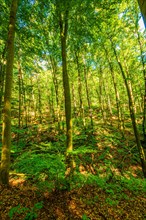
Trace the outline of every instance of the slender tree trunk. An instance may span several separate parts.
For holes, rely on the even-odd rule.
[[[4,85],[4,80],[5,76],[4,78],[5,74],[5,66],[3,62],[3,58],[1,63],[0,61],[0,123],[2,119],[2,107],[3,99]]]
[[[107,94],[108,89],[106,84],[105,86],[105,82],[103,78],[102,86],[103,84],[104,97],[105,103],[105,107],[109,121],[112,126],[112,110],[110,98],[108,92]]]
[[[59,98],[59,92],[58,90],[59,86],[57,76],[57,65],[53,57],[50,56],[50,59],[52,67],[52,74],[53,82],[55,90],[56,99],[57,109],[57,115],[58,129],[58,130],[62,129],[60,127],[60,117],[61,119],[60,115],[60,111]]]
[[[144,82],[144,91],[143,106],[143,120],[142,124],[143,132],[144,141],[146,142],[146,74],[145,63],[145,59],[144,61],[145,57],[143,56],[145,56],[143,51],[142,44],[140,39],[140,35],[136,27],[136,32],[139,46],[140,50],[140,55],[141,59],[142,67]],[[145,6],[146,8],[146,5]]]
[[[119,66],[119,68],[121,72],[126,88],[129,102],[129,105],[130,115],[133,127],[134,132],[137,145],[138,150],[139,152],[142,168],[144,177],[146,178],[146,159],[145,154],[143,148],[141,144],[139,132],[137,126],[135,112],[134,99],[133,97],[131,84],[130,80],[127,80],[127,77],[125,73],[122,65],[119,59],[115,48],[113,43],[111,39],[110,38],[112,46],[116,60]]]
[[[74,117],[77,117],[78,116],[77,107],[76,99],[75,94],[75,89],[73,81],[71,85],[72,90],[72,94],[73,106],[73,113]]]
[[[18,119],[18,127],[20,131],[21,125],[21,113],[22,99],[21,95],[22,93],[22,84],[21,86],[22,79],[22,75],[20,61],[18,61],[18,78],[19,92],[19,104]],[[17,144],[18,145],[19,144],[19,140],[20,136],[18,131]]]
[[[37,103],[35,97],[34,90],[34,86],[33,81],[31,76],[30,79],[29,78],[31,85],[30,89],[29,87],[28,90],[28,103],[30,103],[26,106],[28,107],[27,109],[28,115],[27,113],[28,117],[28,121],[31,125],[33,123],[36,118],[36,114],[37,108],[38,106],[38,113],[39,111],[39,103],[37,107]],[[39,91],[38,93],[38,102],[39,100]],[[38,114],[38,118],[40,116],[39,112]],[[35,83],[38,85],[38,82]]]
[[[7,55],[6,74],[5,88],[4,99],[4,107],[3,111],[4,113],[3,123],[2,142],[2,150],[1,163],[0,176],[0,180],[3,184],[8,185],[9,183],[9,177],[10,157],[11,137],[11,103],[12,83],[13,72],[14,52],[14,44],[15,30],[15,26],[16,16],[18,5],[18,0],[12,0],[12,2],[10,12],[10,18],[8,34],[8,38]]]
[[[41,94],[40,82],[38,78],[37,79],[37,83],[38,97],[38,106],[39,118],[39,122],[42,123],[42,107]],[[52,96],[52,98],[53,98],[53,97]]]
[[[64,12],[60,12],[61,8],[58,8],[59,14],[60,35],[61,45],[62,65],[63,85],[64,90],[65,106],[66,127],[66,166],[67,164],[66,171],[66,178],[68,186],[69,189],[70,187],[70,182],[68,182],[68,179],[72,178],[74,172],[75,166],[74,159],[73,161],[73,156],[70,152],[73,150],[72,137],[72,117],[71,98],[70,88],[68,72],[67,67],[67,38],[69,13],[69,4],[68,2],[66,6],[65,4]]]
[[[110,119],[109,120],[111,125],[112,125],[112,121],[113,113],[112,109],[111,100],[109,94],[107,96],[107,104],[110,115],[109,113],[110,117]]]
[[[88,106],[89,112],[89,114],[92,130],[94,125],[93,123],[93,119],[91,106],[91,102],[89,94],[89,89],[87,75],[87,71],[84,63],[84,72],[85,84],[87,99]]]
[[[72,123],[71,106],[71,100],[70,89],[68,73],[67,68],[67,55],[66,48],[67,50],[66,42],[67,38],[68,24],[68,9],[66,9],[63,16],[61,13],[60,11],[59,21],[60,25],[60,32],[61,44],[62,60],[62,64],[63,82],[64,91],[65,103],[65,108],[66,122],[66,126],[67,144],[67,151],[72,151],[73,148],[72,143]]]
[[[122,120],[122,116],[120,102],[120,98],[119,93],[117,87],[117,85],[114,72],[112,63],[109,56],[108,52],[104,46],[104,48],[105,52],[107,60],[108,60],[109,67],[112,79],[115,92],[116,100],[116,104],[118,116],[118,128],[121,130],[123,130]]]
[[[24,78],[23,80],[24,77],[22,72],[22,103],[24,111],[23,112],[22,125],[25,123],[25,127],[27,128],[28,124],[28,115],[27,108],[26,93],[26,85],[24,83]],[[24,122],[23,124],[23,120],[24,118]]]
[[[5,59],[6,55],[6,49],[7,45],[6,43],[4,49],[0,58],[0,123],[2,119],[2,111],[3,105],[2,107],[3,101],[4,85],[5,77],[6,68],[5,64],[6,58]],[[1,129],[0,131],[1,133]]]
[[[79,107],[79,115],[82,120],[83,124],[84,128],[85,126],[85,122],[84,109],[82,97],[82,86],[81,77],[81,73],[79,61],[79,54],[78,56],[77,52],[75,52],[76,62],[77,66],[78,78],[78,88],[79,102],[80,102]]]
[[[21,114],[22,100],[22,76],[21,65],[19,61],[18,64],[18,77],[19,91],[19,107],[18,122],[18,126],[20,130],[21,127]]]
[[[100,74],[101,74],[99,78],[99,94],[98,92],[99,96],[98,94],[99,99],[100,107],[102,115],[103,123],[106,124],[107,122],[107,116],[104,106],[103,90],[103,80],[102,73],[103,75],[102,70],[102,69],[100,66]]]
[[[51,96],[50,101],[52,112],[52,116],[54,124],[56,120],[55,110],[54,97],[54,88],[52,84],[51,91]]]

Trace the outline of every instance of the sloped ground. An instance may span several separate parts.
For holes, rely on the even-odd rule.
[[[63,191],[55,191],[51,193],[46,192],[42,193],[31,187],[25,183],[20,183],[20,186],[12,186],[9,188],[5,189],[1,187],[0,202],[0,220],[6,220],[10,219],[8,216],[9,210],[13,207],[20,205],[19,211],[23,207],[28,207],[30,211],[25,211],[19,214],[18,212],[14,213],[13,218],[14,220],[31,219],[35,218],[25,218],[27,212],[30,212],[31,209],[36,203],[43,202],[43,207],[39,210],[34,211],[38,214],[36,219],[41,220],[56,220],[74,220],[87,219],[96,220],[100,219],[117,220],[129,219],[138,220],[144,220],[146,217],[146,198],[142,195],[138,195],[136,196],[129,192],[125,192],[129,198],[127,199],[122,199],[117,202],[116,200],[111,200],[107,193],[99,188],[92,186],[86,186],[82,188],[77,190],[73,190],[69,192]],[[14,180],[12,185],[16,184]]]
[[[93,135],[89,134],[83,134],[79,132],[74,138],[74,146],[75,150],[78,150],[80,146],[84,148],[92,148],[95,152],[82,151],[78,153],[78,162],[79,172],[84,175],[89,173],[98,178],[88,183],[81,183],[79,187],[73,188],[68,191],[52,188],[52,191],[44,190],[33,185],[37,184],[37,180],[26,180],[23,173],[17,173],[10,176],[10,188],[5,188],[0,185],[0,220],[7,220],[11,219],[16,220],[30,220],[34,219],[43,220],[75,220],[73,219],[81,220],[115,220],[142,220],[146,219],[146,185],[145,180],[143,180],[141,168],[138,155],[134,141],[133,136],[129,131],[125,132],[126,137],[123,138],[119,132],[115,129],[107,126],[105,127],[98,125],[98,128]],[[21,154],[28,152],[33,155],[39,155],[38,152],[42,155],[47,152],[51,153],[52,149],[54,155],[61,150],[64,143],[64,139],[58,139],[58,136],[53,132],[50,137],[50,132],[40,130],[36,135],[29,137],[26,133],[27,141],[23,149],[14,147],[12,155],[12,160],[14,164]],[[31,169],[32,164],[28,165],[23,161],[27,169]],[[53,148],[47,144],[52,143]],[[106,181],[101,180],[106,177]],[[19,160],[17,165],[19,168]]]

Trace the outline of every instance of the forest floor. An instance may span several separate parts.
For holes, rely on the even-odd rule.
[[[80,173],[85,177],[82,181],[82,177],[77,175],[75,180],[71,180],[71,189],[67,189],[56,187],[59,183],[49,177],[45,178],[45,184],[52,181],[53,184],[49,189],[38,184],[40,176],[35,177],[34,170],[31,171],[32,167],[37,167],[41,164],[40,169],[46,165],[44,155],[53,151],[52,156],[47,158],[48,163],[52,164],[49,168],[57,163],[54,159],[56,156],[56,150],[59,152],[60,146],[63,148],[64,142],[64,135],[60,136],[53,131],[43,130],[37,127],[37,132],[31,130],[31,134],[24,132],[20,134],[19,138],[25,139],[25,143],[20,141],[20,148],[14,144],[12,148],[12,163],[17,165],[11,167],[10,186],[6,188],[0,185],[0,220],[30,220],[34,219],[43,220],[98,220],[127,220],[142,220],[146,219],[146,181],[143,179],[142,172],[133,136],[130,130],[125,130],[126,138],[121,135],[113,126],[98,126],[98,130],[94,131],[94,134],[75,132],[74,143],[75,150],[79,150],[78,145],[82,146],[85,142],[84,149],[87,147],[86,152],[81,149],[78,153],[78,160],[76,156],[75,159]],[[56,170],[49,174],[56,178]],[[44,160],[43,166],[40,158],[43,154]],[[14,131],[13,143],[15,143],[16,136]],[[25,178],[30,175],[32,177]],[[41,172],[38,167],[38,172]]]
[[[43,206],[40,210],[36,211],[38,216],[37,217],[38,220],[58,220],[74,220],[89,219],[96,220],[100,219],[107,220],[123,220],[127,219],[131,220],[146,219],[146,198],[140,194],[136,196],[132,193],[125,191],[127,197],[125,200],[124,198],[119,201],[111,199],[109,195],[103,190],[97,187],[93,186],[89,186],[83,187],[78,190],[73,190],[69,192],[63,191],[57,191],[49,193],[48,192],[40,193],[32,187],[26,184],[23,186],[13,186],[9,188],[1,189],[1,198],[0,219],[5,220],[10,219],[8,215],[10,208],[18,206],[20,203],[20,207],[15,214],[12,219],[18,220],[25,219],[33,219],[34,213],[33,209],[34,205],[38,203],[43,202]],[[31,218],[26,216],[26,211],[33,217]],[[21,210],[24,207],[28,207],[28,210]]]

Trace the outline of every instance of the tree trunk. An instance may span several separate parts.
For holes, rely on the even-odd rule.
[[[121,130],[123,130],[122,120],[122,116],[120,103],[120,99],[119,92],[117,88],[117,85],[114,72],[113,66],[108,53],[107,49],[104,47],[105,52],[106,56],[106,58],[108,61],[110,71],[112,79],[115,92],[116,100],[116,104],[118,116],[118,128]]]
[[[55,90],[56,101],[57,107],[57,115],[58,129],[58,130],[62,129],[60,127],[60,117],[61,119],[60,112],[59,97],[59,86],[57,76],[57,64],[55,60],[51,55],[50,58],[50,59],[52,67],[52,77]]]
[[[137,126],[135,112],[134,99],[133,97],[131,83],[129,79],[128,81],[122,65],[119,59],[115,48],[113,44],[112,39],[111,42],[115,57],[116,57],[116,60],[119,66],[119,68],[121,72],[126,88],[129,102],[129,107],[130,115],[133,127],[134,132],[137,145],[137,146],[139,153],[140,158],[143,172],[144,177],[146,178],[146,159],[145,154],[143,148],[141,144],[139,132]]]
[[[19,92],[19,104],[18,119],[18,127],[20,131],[21,127],[21,113],[22,109],[21,111],[22,103],[22,84],[21,86],[22,78],[22,74],[20,61],[18,61],[18,78]],[[18,130],[17,143],[18,146],[19,142],[20,134]]]
[[[71,86],[72,90],[72,94],[73,106],[73,114],[75,118],[78,116],[77,107],[76,99],[75,94],[75,89],[74,82],[72,82]]]
[[[28,114],[27,107],[26,92],[26,88],[27,84],[24,84],[24,76],[22,73],[22,103],[23,107],[24,111],[23,109],[23,114],[22,125],[26,124],[25,125],[25,127],[28,127]],[[23,124],[23,120],[24,118],[24,122]]]
[[[4,99],[4,107],[3,111],[4,115],[3,122],[2,141],[2,150],[1,163],[0,176],[0,180],[3,184],[8,185],[9,183],[9,174],[10,160],[10,156],[11,136],[11,103],[12,83],[13,72],[14,52],[14,44],[15,30],[15,26],[16,16],[18,5],[18,0],[12,0],[12,2],[10,12],[10,19],[8,33],[8,38],[7,55],[6,74],[5,88]]]
[[[88,106],[89,112],[89,114],[91,126],[92,130],[94,125],[93,123],[93,119],[91,106],[91,102],[89,93],[89,89],[87,76],[87,72],[86,67],[84,62],[84,73],[85,83],[86,93]]]
[[[4,85],[5,71],[5,66],[3,62],[4,60],[3,56],[2,58],[2,62],[0,62],[0,123],[2,119],[2,109],[3,97]]]
[[[0,61],[0,122],[2,119],[2,107],[3,107],[2,105],[3,101],[4,85],[5,77],[6,67],[5,62],[6,64],[6,53],[7,43],[5,43],[5,46],[1,54]]]
[[[37,86],[38,94],[38,98],[37,103],[38,101],[38,107],[39,119],[40,125],[42,122],[42,114],[43,116],[42,111],[42,107],[41,94],[40,82],[38,76],[37,79]],[[53,97],[52,96],[52,98],[53,98]]]
[[[61,45],[62,59],[62,65],[63,83],[64,90],[65,104],[65,108],[66,122],[66,126],[67,144],[67,151],[72,151],[73,148],[72,143],[72,123],[71,106],[71,100],[70,89],[68,73],[67,68],[67,60],[66,43],[67,36],[68,24],[68,10],[66,9],[65,13],[64,11],[64,16],[62,16],[61,11],[59,16],[60,30]]]
[[[136,32],[139,46],[140,50],[140,55],[141,59],[142,67],[144,82],[144,91],[143,106],[143,120],[142,124],[143,132],[144,141],[146,142],[146,74],[145,63],[145,59],[143,50],[142,45],[140,38],[140,35],[136,27]]]
[[[112,113],[113,115],[112,110],[111,103],[109,95],[107,92],[109,90],[107,86],[109,85],[107,84],[106,86],[105,81],[103,77],[102,87],[103,87],[105,104],[105,110],[107,114],[108,118],[109,121],[112,126]]]
[[[76,51],[75,53],[76,62],[77,66],[78,78],[78,88],[79,102],[80,102],[79,107],[79,114],[80,118],[82,121],[84,128],[85,126],[85,120],[84,111],[84,107],[82,97],[82,87],[81,76],[81,72],[79,62],[79,53],[78,55]]]
[[[104,102],[103,87],[103,80],[102,73],[103,75],[102,71],[102,67],[100,65],[100,70],[99,85],[99,93],[97,92],[99,95],[98,95],[100,107],[102,115],[103,122],[106,126],[107,120],[107,116],[106,111],[104,106]]]
[[[138,2],[142,15],[145,26],[146,29],[146,0],[138,0]]]

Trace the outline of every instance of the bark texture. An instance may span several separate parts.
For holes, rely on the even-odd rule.
[[[60,29],[61,44],[62,58],[62,64],[63,82],[64,91],[65,103],[65,108],[66,122],[66,126],[67,144],[67,151],[71,151],[72,149],[72,123],[71,106],[71,100],[70,89],[68,73],[67,68],[67,54],[66,50],[67,48],[66,44],[67,40],[68,22],[68,10],[67,8],[63,15],[60,13],[59,17]]]
[[[7,56],[6,73],[5,89],[4,98],[3,120],[2,141],[2,150],[1,163],[0,176],[0,180],[2,183],[3,184],[8,185],[9,183],[9,176],[10,156],[11,136],[11,102],[12,84],[13,72],[14,52],[14,46],[15,28],[16,16],[18,5],[18,0],[12,0],[12,2],[10,12],[10,18],[8,32],[7,52]]]

